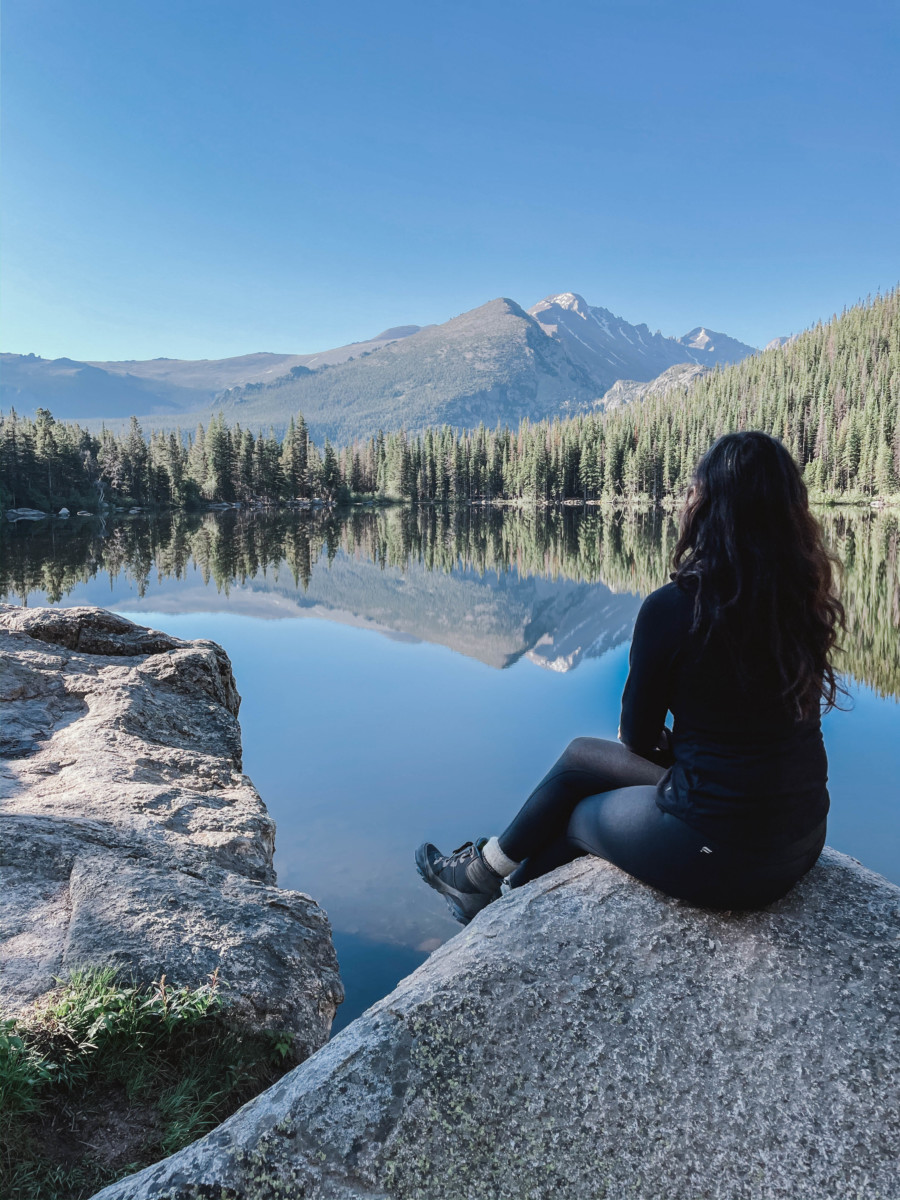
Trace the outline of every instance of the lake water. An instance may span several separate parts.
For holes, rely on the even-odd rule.
[[[12,603],[104,606],[184,638],[211,637],[227,648],[241,693],[244,763],[278,825],[276,861],[280,885],[310,892],[329,911],[347,993],[336,1030],[381,996],[459,928],[414,872],[413,849],[426,837],[446,851],[471,838],[498,832],[570,738],[581,734],[614,737],[633,621],[644,594],[666,581],[675,526],[660,514],[407,509],[332,513],[225,513],[21,523],[1,531],[0,594]],[[828,539],[846,565],[843,588],[850,623],[842,663],[850,693],[849,709],[824,719],[832,801],[829,842],[900,884],[900,582],[898,518],[888,513],[829,511],[822,515]]]

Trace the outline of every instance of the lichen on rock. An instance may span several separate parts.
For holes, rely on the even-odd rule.
[[[704,911],[666,897],[598,859],[580,859],[495,902],[385,998],[299,1067],[213,1132],[177,1155],[99,1194],[98,1200],[181,1200],[222,1195],[241,1200],[374,1200],[528,1200],[637,1197],[646,1200],[896,1200],[900,1105],[900,889],[839,853],[826,849],[818,865],[785,899],[758,913]]]
[[[198,986],[216,969],[227,983],[233,1015],[248,1027],[290,1030],[300,1059],[324,1044],[342,991],[327,916],[309,896],[275,887],[274,826],[259,795],[242,770],[238,695],[226,651],[210,640],[183,641],[98,608],[28,609],[0,604],[0,868],[3,878],[0,947],[0,1006],[17,1014],[44,995],[70,968],[112,965],[137,982],[148,982],[165,972],[173,982]]]

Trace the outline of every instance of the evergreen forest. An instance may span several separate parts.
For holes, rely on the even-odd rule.
[[[227,425],[220,414],[187,435],[180,431],[143,433],[135,417],[124,434],[94,433],[39,409],[34,420],[10,412],[0,416],[0,505],[54,511],[62,505],[96,511],[109,505],[190,508],[216,503],[273,505],[309,501],[344,503],[371,498],[422,503],[525,502],[661,503],[683,494],[698,456],[722,433],[743,428],[763,429],[781,438],[801,465],[813,498],[870,499],[900,497],[900,291],[899,287],[815,326],[785,345],[712,372],[687,387],[607,411],[601,409],[541,422],[523,422],[518,428],[430,429],[413,437],[398,429],[336,448],[328,441],[315,446],[301,414],[291,422],[284,436]]]

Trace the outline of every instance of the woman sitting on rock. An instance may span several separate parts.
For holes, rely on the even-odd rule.
[[[499,895],[505,877],[514,888],[582,854],[594,854],[668,894],[699,905],[733,909],[761,907],[781,897],[814,865],[824,845],[829,798],[819,711],[833,707],[840,687],[829,659],[845,616],[835,590],[833,566],[795,461],[779,441],[758,431],[721,436],[701,460],[687,495],[670,582],[647,597],[637,616],[623,698],[618,742],[589,737],[574,739],[501,835],[467,844],[446,857],[428,842],[418,848],[415,864],[427,883],[446,897],[455,918],[464,924]],[[672,731],[664,728],[667,711],[674,716]]]

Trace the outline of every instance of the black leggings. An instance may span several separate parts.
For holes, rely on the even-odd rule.
[[[532,793],[498,841],[507,857],[521,863],[509,881],[514,888],[584,854],[594,854],[669,895],[714,908],[756,908],[782,897],[816,862],[825,840],[824,822],[814,833],[775,856],[716,845],[676,817],[656,806],[657,784],[665,769],[635,754],[617,742],[593,738],[576,738]]]

